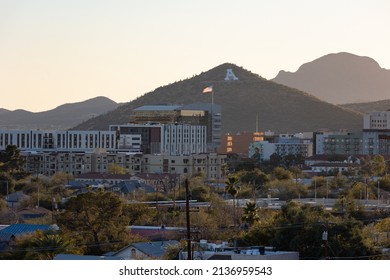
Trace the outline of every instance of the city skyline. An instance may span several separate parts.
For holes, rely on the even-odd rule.
[[[390,5],[387,1],[281,1],[200,1],[182,2],[173,0],[145,2],[77,1],[55,2],[43,0],[39,1],[0,1],[0,95],[2,99],[0,107],[11,110],[20,109],[38,112],[52,109],[65,103],[79,102],[98,96],[105,96],[117,102],[128,102],[158,87],[191,77],[226,62],[237,64],[267,79],[273,79],[280,70],[294,72],[303,64],[330,53],[349,52],[357,55],[370,57],[377,61],[382,68],[390,69],[390,40],[385,28],[390,25],[390,19],[387,15]]]

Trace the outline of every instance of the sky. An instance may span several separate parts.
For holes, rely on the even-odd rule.
[[[382,68],[390,69],[390,0],[327,0],[323,1],[309,0],[242,0],[238,1],[224,0],[133,0],[129,1],[113,0],[100,1],[96,0],[0,0],[0,107],[10,110],[23,109],[35,112],[49,110],[65,103],[79,102],[98,96],[105,96],[117,102],[128,102],[158,87],[188,78],[227,62],[236,64],[267,79],[273,79],[280,70],[294,72],[303,64],[330,53],[347,52],[372,58],[378,62]]]

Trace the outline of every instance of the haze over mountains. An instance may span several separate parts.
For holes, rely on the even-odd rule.
[[[68,129],[86,120],[109,111],[117,108],[119,104],[105,97],[97,97],[81,102],[66,104],[59,106],[54,109],[37,113],[21,110],[10,111],[5,109],[0,109],[0,129]]]
[[[36,113],[20,110],[11,111],[0,108],[0,128],[38,129],[59,129],[106,130],[110,124],[120,124],[127,123],[134,108],[148,104],[188,104],[198,102],[211,102],[211,95],[201,93],[206,86],[214,85],[214,103],[222,105],[223,123],[222,132],[254,131],[257,118],[259,131],[271,130],[283,133],[289,132],[310,131],[327,128],[332,130],[347,129],[353,131],[362,129],[362,113],[374,110],[390,110],[390,100],[386,100],[390,92],[390,70],[382,69],[373,59],[346,53],[326,55],[312,62],[302,65],[296,73],[289,73],[281,71],[273,81],[266,80],[258,75],[233,64],[225,63],[191,78],[160,87],[132,101],[121,105],[105,97],[98,97],[82,102],[62,105],[52,110]],[[239,81],[225,81],[226,69],[232,69]],[[351,103],[357,100],[382,100],[379,102]],[[292,88],[292,86],[306,90],[311,94]],[[331,103],[350,103],[340,106],[330,104]],[[290,87],[278,83],[292,84]]]
[[[287,132],[314,131],[322,128],[359,130],[362,126],[362,115],[358,113],[330,104],[304,92],[269,81],[261,77],[233,64],[226,63],[191,78],[168,85],[157,89],[140,97],[133,101],[119,107],[117,109],[89,120],[79,125],[74,129],[107,129],[109,124],[127,123],[132,109],[147,104],[188,104],[198,102],[211,102],[211,94],[202,94],[202,89],[212,84],[214,88],[214,103],[222,105],[222,131],[234,133],[244,131],[254,131],[256,127],[256,118],[258,118],[258,131],[272,130],[278,132]],[[234,73],[239,79],[238,81],[224,81],[227,69],[232,69]]]
[[[368,57],[359,56],[344,52],[334,54],[329,54],[319,58],[311,62],[303,64],[295,73],[281,71],[272,81],[307,92],[325,101],[335,104],[371,102],[390,98],[390,70],[384,69],[374,60]]]

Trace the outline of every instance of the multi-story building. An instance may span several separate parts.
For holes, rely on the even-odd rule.
[[[376,154],[386,155],[390,155],[390,111],[383,112],[372,112],[364,116],[363,133],[363,154],[371,155]]]
[[[207,131],[206,138],[208,151],[213,151],[221,145],[221,106],[216,104],[202,103],[193,103],[195,104],[183,105],[148,105],[139,107],[133,110],[132,115],[130,118],[130,123],[142,125],[147,124],[176,124],[199,125],[205,126]]]
[[[363,153],[363,147],[362,132],[356,132],[352,133],[350,132],[342,131],[340,132],[319,132],[315,133],[315,154],[321,154],[330,155],[334,154],[341,155],[359,155]]]
[[[234,134],[228,133],[226,134],[222,137],[220,149],[218,151],[221,153],[234,153],[246,155],[248,154],[248,148],[250,144],[250,143],[255,142],[263,141],[264,139],[264,133],[262,132],[241,132],[239,133]]]
[[[281,135],[275,139],[275,143],[271,143],[267,141],[263,141],[255,142],[251,143],[249,147],[249,157],[261,161],[265,160],[269,160],[271,155],[275,153],[282,157],[290,154],[295,155],[300,155],[305,158],[313,155],[313,145],[311,139],[299,138],[292,135]]]
[[[23,151],[34,151],[39,152],[48,151],[59,151],[82,152],[92,151],[96,149],[105,149],[109,151],[117,150],[116,135],[115,131],[67,131],[45,130],[0,130],[0,150],[5,150],[8,145],[14,145],[19,149]]]
[[[206,126],[200,125],[195,125],[179,123],[173,124],[137,124],[115,125],[110,126],[110,131],[117,131],[117,134],[124,138],[127,135],[140,135],[141,142],[139,151],[145,154],[183,155],[186,155],[207,152],[207,145],[206,141],[207,137]]]
[[[128,174],[137,174],[144,173],[151,174],[156,173],[161,174],[163,173],[190,176],[197,173],[203,173],[207,179],[219,179],[223,178],[223,167],[226,161],[226,155],[210,154],[174,155],[145,155],[138,153],[110,153],[102,151],[97,151],[93,153],[64,153],[60,152],[50,153],[21,153],[25,160],[25,171],[37,174],[42,174],[47,176],[51,176],[58,172],[62,172],[73,175],[78,175],[88,173],[108,173],[110,165],[116,165],[122,167]]]
[[[207,179],[223,179],[223,167],[226,162],[226,155],[224,155],[213,153],[207,153],[203,154],[196,154],[184,156],[173,156],[143,155],[143,164],[142,171],[145,173],[162,173],[179,174],[189,176],[198,173],[203,173]]]

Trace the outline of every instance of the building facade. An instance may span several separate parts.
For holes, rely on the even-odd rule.
[[[363,134],[363,154],[370,155],[378,154],[385,155],[390,155],[390,111],[386,111],[382,112],[372,112],[364,115]]]
[[[108,173],[111,165],[121,166],[128,174],[176,174],[186,176],[190,176],[199,173],[204,174],[207,179],[223,179],[223,169],[226,162],[226,155],[221,155],[213,153],[182,155],[145,155],[138,153],[110,153],[102,151],[97,151],[93,153],[60,152],[48,153],[35,153],[33,154],[26,152],[21,153],[25,163],[25,170],[33,174],[39,174],[51,176],[58,172],[63,172],[67,174],[75,176],[88,173]]]
[[[206,126],[188,124],[176,123],[174,124],[136,124],[114,125],[110,125],[109,130],[117,132],[117,137],[122,138],[138,136],[140,140],[140,143],[138,151],[147,154],[179,155],[187,155],[207,152],[207,135]],[[123,141],[119,140],[120,144]]]
[[[222,125],[221,106],[216,104],[202,103],[193,103],[195,104],[183,105],[148,105],[139,107],[134,109],[130,118],[130,123],[139,125],[150,124],[176,124],[199,125],[206,127],[206,142],[208,151],[214,151],[221,145],[221,131]]]
[[[219,150],[217,150],[221,153],[234,153],[246,155],[248,154],[248,149],[249,145],[253,142],[259,142],[264,140],[264,133],[262,132],[242,132],[234,134],[228,133],[223,136],[221,140],[221,145]]]
[[[68,131],[46,130],[0,130],[0,150],[5,150],[8,145],[14,145],[22,151],[34,151],[38,152],[51,151],[67,151],[76,152],[83,151],[81,152],[91,151],[98,149],[105,149],[109,151],[117,150],[116,131]]]

